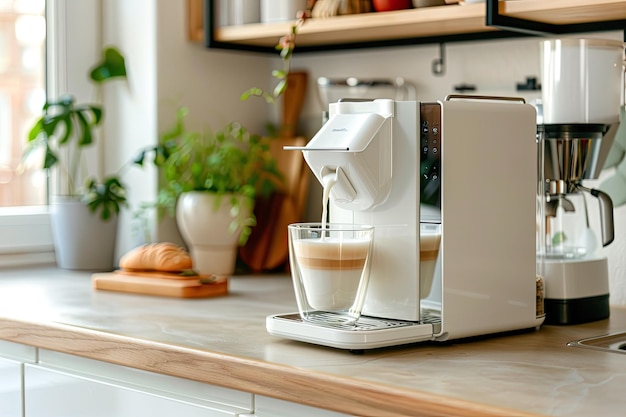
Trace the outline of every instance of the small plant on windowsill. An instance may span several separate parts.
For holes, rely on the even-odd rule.
[[[28,158],[39,150],[42,161],[42,168],[47,172],[53,171],[59,188],[51,205],[51,225],[57,263],[63,269],[104,270],[113,270],[117,229],[117,216],[122,206],[126,205],[126,195],[124,187],[117,175],[109,175],[101,180],[89,175],[83,153],[95,144],[96,130],[103,122],[104,113],[101,104],[78,104],[72,95],[66,94],[56,99],[47,100],[43,106],[41,118],[37,119],[27,135],[28,145],[24,158]],[[98,85],[115,78],[126,78],[125,59],[117,49],[110,47],[103,50],[103,61],[92,69],[89,75],[92,81]]]
[[[28,145],[25,156],[27,158],[38,149],[43,148],[43,169],[49,171],[55,168],[64,188],[62,194],[82,200],[93,212],[100,211],[101,220],[107,221],[119,212],[121,206],[126,204],[125,189],[117,175],[110,175],[101,180],[93,176],[84,175],[84,151],[95,144],[95,130],[102,124],[104,113],[102,106],[94,104],[79,104],[71,94],[64,94],[57,99],[47,100],[44,104],[41,116],[31,128],[28,134]],[[111,47],[104,49],[104,61],[91,70],[90,77],[93,82],[100,84],[115,78],[126,78],[125,60],[117,49]],[[66,155],[59,155],[66,148]]]

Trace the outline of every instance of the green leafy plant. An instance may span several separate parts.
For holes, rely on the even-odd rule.
[[[97,83],[102,83],[111,79],[120,77],[122,78],[126,78],[127,74],[126,70],[125,59],[121,53],[116,48],[108,47],[103,52],[103,60],[100,64],[95,66],[91,69],[90,76],[91,80]]]
[[[162,171],[164,186],[160,189],[156,205],[167,210],[170,215],[174,215],[177,200],[182,193],[192,191],[203,191],[212,192],[221,197],[231,196],[231,215],[233,219],[229,227],[232,232],[241,227],[240,245],[245,244],[256,221],[254,214],[242,217],[238,198],[232,195],[241,195],[248,197],[243,200],[251,209],[257,195],[267,195],[282,181],[282,177],[269,151],[268,140],[251,133],[238,123],[230,123],[221,130],[204,132],[188,131],[183,123],[189,111],[183,107],[177,111],[175,125],[161,137],[158,145],[144,149],[134,159],[132,163],[143,166],[148,158]]]
[[[94,212],[100,210],[100,217],[104,220],[109,220],[114,213],[118,213],[121,206],[126,204],[125,189],[117,176],[109,176],[101,182],[93,177],[82,178],[83,151],[94,144],[95,137],[94,130],[102,123],[104,114],[102,106],[94,104],[77,104],[73,95],[65,94],[54,100],[47,100],[43,106],[42,113],[28,132],[28,145],[25,156],[31,155],[36,149],[44,148],[42,169],[50,170],[56,167],[59,174],[66,179],[67,191],[68,195],[78,197]],[[91,70],[90,77],[96,83],[101,83],[114,78],[126,77],[125,59],[117,49],[110,47],[103,50],[103,61]],[[62,158],[59,154],[62,148],[67,148],[67,158]]]
[[[287,77],[291,69],[291,61],[296,44],[295,43],[299,28],[304,24],[309,17],[308,11],[299,11],[296,16],[297,20],[290,28],[289,33],[279,39],[278,43],[274,48],[280,52],[280,56],[283,61],[282,69],[272,71],[272,76],[277,82],[272,91],[267,91],[257,87],[252,87],[247,90],[240,96],[241,100],[246,100],[251,97],[261,97],[268,103],[274,103],[285,91],[287,87]]]
[[[97,182],[94,178],[88,178],[85,187],[86,192],[83,197],[83,201],[87,204],[91,211],[94,212],[101,208],[101,218],[107,220],[111,218],[114,213],[119,213],[121,206],[126,204],[125,191],[124,187],[117,176],[110,176],[105,178],[101,183]]]

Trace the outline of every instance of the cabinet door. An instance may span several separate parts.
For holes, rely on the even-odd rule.
[[[22,417],[22,365],[20,362],[2,358],[0,358],[0,416],[5,417]]]
[[[296,416],[319,417],[350,417],[349,415],[307,406],[262,396],[255,396],[255,410],[254,417],[292,417]]]
[[[149,392],[131,385],[126,386],[45,368],[34,365],[25,365],[24,387],[25,393],[25,417],[135,417],[139,416],[162,417],[182,416],[189,417],[215,417],[236,416],[237,412],[225,406],[221,409],[206,406],[194,403],[185,398],[168,396],[166,392],[154,391]]]

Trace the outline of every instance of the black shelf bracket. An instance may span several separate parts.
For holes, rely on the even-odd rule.
[[[549,36],[561,34],[599,31],[620,30],[624,31],[624,39],[626,42],[626,20],[617,20],[571,24],[554,24],[512,17],[505,15],[499,13],[499,0],[486,0],[486,26],[495,27],[499,29],[521,33],[534,36]]]

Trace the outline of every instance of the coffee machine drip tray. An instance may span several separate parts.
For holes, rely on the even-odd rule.
[[[269,333],[273,335],[300,341],[343,349],[358,350],[378,348],[423,341],[432,340],[435,334],[439,333],[441,328],[441,320],[439,315],[429,315],[421,322],[403,321],[365,316],[361,316],[356,324],[344,324],[331,313],[323,312],[316,312],[305,322],[298,313],[268,316],[266,320],[266,326]]]

